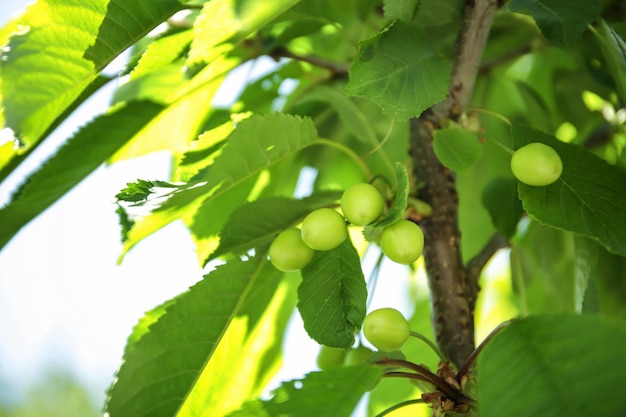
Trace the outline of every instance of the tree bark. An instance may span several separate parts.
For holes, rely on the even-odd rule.
[[[479,286],[470,281],[470,274],[463,262],[461,251],[461,235],[458,224],[458,196],[455,183],[454,173],[440,163],[433,151],[433,132],[440,127],[443,118],[456,119],[470,100],[485,45],[498,4],[498,0],[474,0],[467,3],[465,13],[465,21],[458,38],[456,59],[453,68],[447,97],[417,118],[410,120],[411,132],[410,152],[413,162],[413,172],[416,186],[411,194],[431,205],[433,210],[431,215],[420,221],[426,239],[424,255],[431,295],[432,317],[436,340],[442,351],[457,367],[461,367],[474,349],[474,306]]]

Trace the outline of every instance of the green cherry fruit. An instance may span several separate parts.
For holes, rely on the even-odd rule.
[[[534,186],[545,186],[553,183],[561,176],[563,169],[562,161],[558,153],[551,147],[542,143],[536,142],[526,145],[516,150],[512,157],[510,165],[514,176],[521,182],[527,185]]]
[[[301,230],[301,236],[304,243],[314,250],[324,251],[333,249],[341,244],[346,238],[348,234],[344,217],[335,210],[328,208],[321,208],[312,212],[306,216],[302,223]]]
[[[315,251],[305,244],[302,239],[300,229],[294,227],[285,230],[278,235],[271,244],[269,250],[269,257],[272,264],[278,269],[285,272],[299,270],[306,266],[313,258]]]
[[[359,345],[358,347],[350,349],[347,353],[344,362],[344,366],[361,365],[366,364],[369,357],[372,355],[373,351],[365,346]]]
[[[384,228],[380,237],[380,246],[384,254],[393,261],[402,264],[411,264],[417,260],[421,255],[424,247],[424,235],[420,227],[411,221],[402,219]]]
[[[409,324],[405,317],[397,310],[393,308],[382,308],[370,312],[365,318],[363,322],[363,333],[367,340],[374,346],[381,351],[393,351],[398,350],[404,345],[410,334],[410,329]]]
[[[341,205],[342,211],[346,219],[355,226],[364,226],[373,222],[382,214],[384,207],[384,202],[383,198],[377,189],[369,183],[360,183],[350,186],[343,194],[341,200]]]
[[[322,370],[326,370],[343,365],[346,357],[347,353],[345,349],[335,348],[323,345],[322,345],[318,354],[316,362],[319,369]]]

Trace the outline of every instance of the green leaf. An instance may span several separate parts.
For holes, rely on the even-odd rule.
[[[596,19],[600,12],[600,2],[596,1],[582,0],[512,0],[509,4],[510,11],[518,12],[530,15],[534,18],[544,37],[556,46],[569,48],[574,46],[589,23]]]
[[[355,103],[343,92],[327,86],[318,86],[306,94],[298,101],[305,102],[309,100],[322,101],[335,108],[340,119],[343,124],[354,136],[358,140],[367,144],[374,146],[378,145],[378,138],[370,122],[367,117]]]
[[[31,6],[18,22],[25,29],[13,34],[2,56],[0,71],[2,102],[6,126],[13,130],[27,149],[37,142],[52,123],[72,104],[97,76],[100,71],[118,55],[175,12],[181,9],[179,0],[166,0],[155,2],[126,2],[122,0],[95,0],[91,1],[65,0],[41,0]]]
[[[360,49],[349,72],[350,80],[345,89],[351,94],[366,96],[382,108],[384,113],[397,120],[404,120],[418,116],[429,107],[443,99],[447,95],[450,72],[450,65],[448,61],[438,56],[430,44],[429,40],[417,27],[402,21],[397,21],[375,37],[360,43]]]
[[[256,401],[248,403],[240,410],[229,415],[228,417],[264,417],[313,415],[320,417],[350,417],[359,401],[365,393],[373,389],[382,376],[382,368],[375,366],[365,366],[338,367],[322,372],[314,372],[307,374],[304,379],[285,382],[274,392],[271,398],[265,401]]]
[[[263,171],[293,156],[302,149],[313,144],[317,136],[312,119],[278,113],[268,115],[256,115],[242,121],[230,135],[221,153],[207,171],[206,175],[192,182],[180,186],[148,216],[137,220],[135,225],[129,232],[124,248],[124,253],[142,239],[174,220],[194,213],[201,204],[207,204],[219,198],[229,191],[247,181],[252,181]],[[225,216],[229,213],[220,213]]]
[[[189,46],[193,38],[193,34],[192,30],[185,30],[180,32],[174,33],[160,38],[153,41],[142,54],[137,64],[129,75],[131,80],[141,77],[165,67],[180,58],[183,53]]]
[[[478,360],[478,388],[480,413],[481,417],[505,416],[510,417],[542,416],[563,417],[588,417],[622,415],[626,405],[626,400],[623,394],[623,376],[626,371],[623,355],[626,350],[626,329],[623,325],[595,316],[580,316],[558,315],[531,317],[515,321],[497,335],[485,348]]]
[[[407,208],[409,192],[409,178],[405,167],[399,163],[395,163],[396,183],[396,187],[394,200],[392,205],[386,213],[384,217],[375,224],[366,226],[363,231],[364,235],[368,241],[376,241],[384,228],[403,218]]]
[[[486,185],[482,192],[482,204],[486,208],[497,231],[510,239],[515,235],[516,231],[517,225],[523,214],[523,206],[517,194],[517,183],[513,178],[507,177],[497,177]]]
[[[624,214],[626,207],[626,173],[600,159],[583,147],[561,142],[549,135],[521,124],[512,124],[512,133],[516,149],[530,142],[542,142],[554,148],[559,154],[563,162],[563,172],[560,179],[547,187],[534,187],[523,184],[518,184],[518,192],[526,211],[536,219],[548,225],[577,233],[597,240],[612,252],[623,256],[626,255],[626,218]]]
[[[221,338],[235,316],[240,313],[246,297],[261,274],[263,261],[252,259],[247,261],[236,260],[218,267],[202,280],[176,299],[140,339],[125,352],[123,364],[117,374],[116,381],[110,391],[106,409],[111,417],[131,416],[135,417],[149,415],[154,417],[175,415],[196,383],[203,369],[214,353]],[[158,392],[158,401],[153,400]]]
[[[129,102],[124,106],[120,106],[110,113],[98,117],[81,129],[60,148],[55,155],[35,171],[17,191],[8,205],[0,208],[0,222],[4,225],[0,230],[0,247],[4,246],[23,226],[42,212],[90,174],[133,137],[154,117],[162,111],[163,107],[150,102]]]
[[[563,313],[575,312],[577,307],[578,287],[576,274],[574,237],[571,233],[545,226],[532,221],[526,228],[525,232],[512,243],[511,250],[512,277],[518,297],[522,314]]]
[[[301,200],[284,197],[272,197],[256,200],[241,206],[233,211],[220,233],[220,245],[208,260],[227,253],[241,254],[248,250],[270,242],[278,233],[302,219],[305,215],[314,209],[330,205],[338,200],[341,196],[341,192],[322,192]]]
[[[250,0],[214,0],[205,3],[201,13],[194,23],[194,37],[188,59],[187,65],[194,66],[203,63],[208,63],[217,57],[226,53],[233,49],[233,45],[237,44],[299,2],[301,0],[277,0],[270,2],[261,2]]]
[[[436,155],[443,165],[458,173],[465,175],[469,173],[474,165],[482,157],[482,147],[478,140],[477,135],[469,130],[457,128],[443,128],[434,131],[433,147]]]
[[[262,305],[261,314],[255,324],[247,314],[235,318],[222,338],[208,365],[203,370],[181,410],[175,416],[180,417],[191,417],[200,415],[223,416],[240,407],[246,400],[259,396],[269,381],[276,373],[280,367],[283,335],[295,304],[296,280],[286,279],[277,287],[271,284],[271,298],[261,297]]]
[[[604,55],[608,65],[608,68],[615,81],[617,91],[622,103],[626,103],[626,43],[620,35],[603,20],[602,20],[596,34],[599,40]]]
[[[350,239],[346,239],[339,247],[328,251],[317,252],[313,260],[301,271],[303,281],[298,289],[298,308],[303,320],[305,329],[311,337],[319,343],[328,346],[347,349],[353,345],[355,340],[355,333],[360,329],[366,313],[366,305],[367,291],[364,277],[360,264],[360,258]]]
[[[391,21],[398,19],[403,20],[411,23],[417,11],[420,1],[421,0],[384,0],[383,7],[385,18]]]

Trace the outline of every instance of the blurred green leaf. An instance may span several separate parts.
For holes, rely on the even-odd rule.
[[[476,134],[466,129],[454,128],[444,128],[435,130],[434,134],[433,145],[434,151],[439,160],[446,166],[457,173],[464,174],[468,174],[474,165],[482,155],[482,147]]]
[[[622,103],[626,103],[626,43],[622,37],[602,19],[596,34],[598,38],[610,72],[615,82],[617,91]]]
[[[618,323],[595,316],[556,315],[530,317],[515,321],[502,331],[485,347],[478,360],[478,388],[480,413],[481,417],[524,417],[537,415],[559,417],[594,417],[602,415],[621,415],[626,407],[626,399],[623,394],[623,376],[626,371],[623,354],[626,349],[626,328]]]
[[[345,89],[351,94],[366,96],[380,106],[384,113],[397,120],[406,120],[420,115],[426,109],[444,98],[448,91],[450,68],[448,61],[438,56],[431,46],[428,38],[416,27],[402,21],[397,21],[378,35],[361,43],[361,47],[350,69],[350,80]]]
[[[515,123],[512,127],[515,149],[532,142],[542,142],[554,148],[559,154],[563,162],[563,172],[560,179],[547,187],[534,187],[519,183],[518,192],[526,211],[536,219],[548,225],[577,233],[595,239],[616,254],[626,255],[626,217],[623,215],[626,209],[626,173],[600,159],[583,147],[561,142],[549,135],[524,125]]]
[[[574,46],[589,23],[596,19],[600,12],[600,2],[596,1],[580,0],[563,1],[561,0],[511,0],[508,5],[511,11],[523,13],[530,15],[534,18],[544,37],[557,46],[569,48]]]
[[[383,0],[383,7],[385,18],[391,21],[398,19],[408,21],[406,22],[411,22],[419,6],[420,0]]]
[[[363,395],[374,388],[382,375],[381,367],[363,365],[365,366],[336,367],[323,372],[313,372],[306,375],[304,379],[285,382],[273,392],[271,399],[247,403],[242,409],[231,414],[227,417],[263,417],[312,415],[322,417],[350,417],[356,406]]]
[[[353,345],[355,340],[355,334],[361,327],[366,311],[367,290],[359,256],[348,237],[340,246],[332,250],[317,252],[312,261],[301,271],[302,282],[298,290],[298,308],[303,320],[305,329],[311,338],[320,343],[328,346],[347,349]]]

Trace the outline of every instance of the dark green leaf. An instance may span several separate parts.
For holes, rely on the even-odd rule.
[[[609,71],[613,77],[622,103],[626,103],[626,43],[623,38],[604,21],[602,21],[597,32],[596,32],[600,42],[604,56],[607,61]]]
[[[600,1],[591,0],[512,0],[509,4],[510,9],[515,12],[521,12],[532,16],[541,30],[544,37],[554,44],[561,47],[572,47],[580,37],[582,33],[587,27],[600,13]]]
[[[374,366],[363,366],[338,367],[322,372],[311,372],[303,379],[283,383],[273,394],[269,400],[249,402],[240,410],[229,415],[229,417],[263,417],[296,416],[337,417],[350,417],[359,401],[364,394],[373,389],[382,376],[382,368]]]
[[[488,210],[493,224],[499,232],[510,239],[515,235],[516,231],[517,225],[523,213],[523,209],[522,204],[517,195],[517,183],[513,178],[507,177],[499,177],[488,183],[483,190],[482,195],[482,204]]]
[[[522,184],[518,184],[518,192],[525,209],[531,216],[548,225],[577,233],[595,239],[616,254],[626,255],[626,215],[626,173],[608,164],[581,146],[561,142],[549,135],[521,124],[512,124],[512,132],[515,147],[518,148],[530,142],[542,142],[552,147],[559,153],[564,166],[561,178],[551,185],[544,187],[535,187]]]
[[[531,222],[525,229],[524,233],[512,243],[511,252],[512,275],[522,314],[563,313],[575,312],[577,307],[576,303],[577,297],[576,266],[574,261],[575,251],[573,234],[542,225],[536,222]]]
[[[32,146],[48,128],[97,76],[100,71],[119,54],[181,8],[179,0],[166,0],[155,2],[127,2],[123,0],[100,0],[86,1],[64,0],[43,0],[33,4],[18,22],[25,30],[14,33],[4,51],[0,73],[4,115],[7,127],[13,129],[26,147]]]
[[[249,249],[258,247],[263,244],[268,243],[280,232],[286,228],[292,226],[299,221],[308,213],[314,209],[329,205],[341,198],[341,192],[323,192],[301,200],[282,197],[271,197],[250,202],[236,209],[231,215],[220,232],[220,247],[211,255],[210,259],[230,252],[243,253]]]
[[[131,102],[118,108],[114,112],[100,116],[81,129],[44,164],[35,171],[18,190],[9,204],[0,209],[0,222],[4,225],[0,230],[0,247],[4,246],[23,226],[42,212],[82,180],[104,162],[127,142],[164,108],[151,102]]]
[[[397,21],[377,36],[361,43],[361,47],[350,70],[350,80],[345,89],[351,94],[366,96],[379,105],[384,113],[397,120],[404,120],[418,116],[426,109],[444,98],[448,91],[450,68],[449,62],[438,56],[431,46],[427,37],[416,27],[402,21]]]
[[[482,154],[482,147],[478,140],[477,135],[469,130],[457,128],[443,128],[434,131],[433,147],[436,155],[443,164],[455,172],[462,174],[468,174],[474,165],[480,158]]]
[[[480,413],[481,417],[523,417],[532,416],[571,417],[621,416],[626,406],[626,399],[623,394],[623,376],[626,371],[626,364],[623,357],[626,350],[626,329],[623,325],[591,315],[578,316],[558,315],[531,317],[515,321],[497,335],[485,348],[478,360],[478,388]]]
[[[303,281],[298,289],[298,308],[302,317],[306,331],[318,343],[333,347],[348,348],[354,344],[355,334],[361,327],[366,311],[367,290],[363,273],[361,269],[359,256],[348,237],[338,248],[327,251],[317,252],[313,260],[301,271]]]
[[[111,417],[134,416],[173,416],[180,408],[185,398],[194,386],[202,370],[213,354],[221,338],[234,317],[240,313],[246,296],[261,274],[261,264],[257,258],[247,261],[236,260],[218,267],[188,291],[178,297],[150,327],[148,331],[127,350],[124,356],[124,362],[117,375],[116,381],[109,393],[109,398],[106,408]]]

